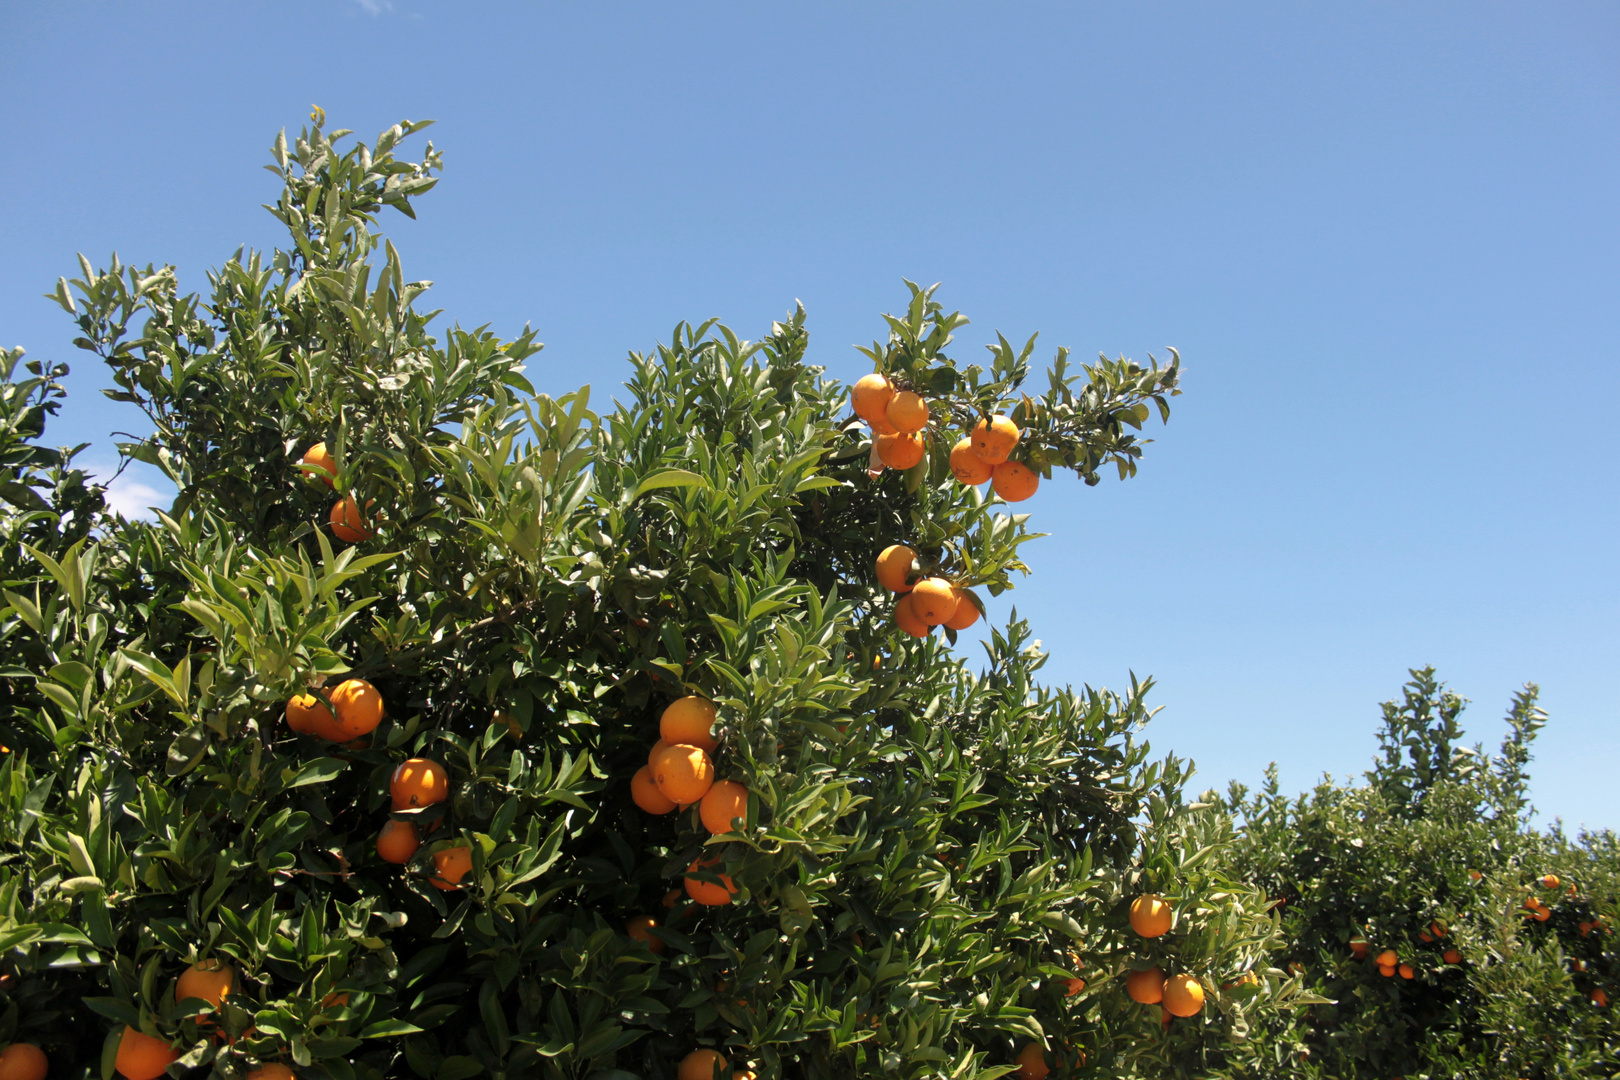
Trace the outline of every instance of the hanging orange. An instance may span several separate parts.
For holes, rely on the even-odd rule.
[[[905,433],[919,432],[927,425],[930,414],[926,402],[917,394],[911,391],[902,391],[894,395],[886,409],[887,420],[898,432]]]
[[[368,734],[378,726],[385,714],[384,704],[379,692],[371,683],[362,679],[349,679],[339,684],[329,695],[336,714],[335,728],[341,733],[341,741],[348,741]]]
[[[1189,1017],[1197,1014],[1203,1008],[1205,995],[1202,985],[1196,978],[1188,974],[1177,974],[1166,980],[1163,989],[1163,1001],[1165,1009],[1177,1017]]]
[[[366,526],[352,492],[333,505],[329,519],[334,534],[340,539],[348,543],[356,543],[370,538],[373,534]]]
[[[651,766],[652,776],[663,795],[678,805],[689,805],[702,799],[714,782],[714,767],[708,754],[700,748],[673,744],[661,752]]]
[[[1160,897],[1149,893],[1136,898],[1130,906],[1129,921],[1134,931],[1144,938],[1156,938],[1168,932],[1172,925],[1172,912],[1170,906]]]
[[[882,374],[872,373],[857,380],[852,389],[852,407],[857,416],[869,423],[886,418],[887,409],[896,392],[892,384]]]
[[[716,1069],[723,1070],[728,1067],[728,1062],[721,1054],[711,1049],[698,1049],[687,1055],[679,1064],[676,1080],[713,1080],[716,1074]]]
[[[200,999],[217,1008],[233,988],[234,978],[233,969],[218,959],[206,959],[189,966],[180,976],[175,986],[174,997],[177,1003],[190,998]]]
[[[980,610],[969,590],[958,587],[954,589],[957,605],[953,613],[943,625],[952,630],[961,631],[969,628],[977,622],[980,617]]]
[[[978,422],[972,430],[969,437],[975,454],[986,464],[996,465],[1006,461],[1021,437],[1021,431],[1009,417],[999,415]]]
[[[659,738],[649,750],[648,759],[649,767],[660,752],[670,744]]]
[[[266,1064],[248,1073],[245,1080],[297,1080],[296,1075],[287,1065],[278,1062]]]
[[[179,1056],[178,1052],[164,1040],[148,1035],[130,1026],[126,1026],[120,1040],[116,1054],[115,1069],[128,1080],[156,1080]]]
[[[300,460],[303,465],[315,467],[319,472],[304,471],[304,477],[318,477],[327,487],[332,487],[337,474],[335,460],[330,453],[324,441],[315,444],[306,451]]]
[[[700,870],[708,869],[717,864],[719,860],[712,859],[705,861],[695,861],[691,863],[684,879],[684,886],[688,896],[698,904],[706,906],[720,906],[729,904],[738,890],[730,876],[723,873],[718,874],[721,880],[719,884],[700,880],[690,875]]]
[[[931,633],[932,627],[917,616],[912,606],[912,597],[908,594],[898,597],[895,606],[895,619],[897,627],[910,636],[917,638],[926,638]]]
[[[472,863],[470,847],[463,845],[443,849],[433,854],[432,858],[435,868],[435,874],[430,880],[430,884],[442,891],[449,891],[461,888],[459,883],[472,870]]]
[[[0,1080],[46,1080],[48,1072],[48,1057],[36,1044],[16,1041],[0,1052]]]
[[[1381,966],[1388,966],[1393,967],[1399,962],[1397,953],[1391,949],[1385,949],[1378,954],[1375,961]]]
[[[626,934],[631,939],[645,944],[653,953],[661,955],[666,952],[667,944],[663,939],[652,933],[659,923],[650,915],[640,915],[630,918],[626,925]]]
[[[1039,475],[1020,462],[1007,461],[994,466],[992,474],[992,488],[999,497],[1009,503],[1027,500],[1036,492],[1039,484]]]
[[[713,702],[699,696],[686,696],[675,701],[665,708],[660,719],[660,730],[661,740],[669,744],[682,744],[697,747],[712,754],[718,747],[718,741],[712,736],[712,728],[718,713]]]
[[[916,557],[912,549],[903,545],[895,544],[887,547],[880,553],[876,561],[876,576],[880,585],[892,592],[901,593],[910,592],[913,586],[906,581]]]
[[[715,783],[700,801],[700,817],[705,828],[712,834],[718,835],[733,832],[732,820],[736,818],[747,820],[749,796],[748,789],[742,784],[727,779]]]
[[[1041,1044],[1032,1042],[1023,1048],[1012,1062],[1019,1067],[1013,1075],[1018,1080],[1044,1080],[1049,1074],[1049,1068],[1045,1060],[1044,1050]]]
[[[377,837],[376,848],[380,858],[389,863],[399,865],[408,863],[420,846],[420,840],[414,825],[408,822],[391,820],[384,824]]]
[[[447,772],[443,766],[431,760],[412,758],[400,764],[394,771],[390,780],[390,791],[393,809],[397,811],[434,805],[445,800],[448,796],[449,785]]]
[[[918,582],[910,595],[912,611],[921,621],[931,626],[943,624],[954,615],[959,601],[954,587],[945,578],[931,577]]]
[[[285,713],[288,727],[298,734],[317,734],[323,730],[335,727],[336,723],[325,703],[315,694],[297,694],[287,702]]]
[[[920,435],[913,433],[879,434],[876,439],[876,446],[878,455],[883,464],[890,468],[902,471],[913,467],[923,460],[925,453],[924,443]]]
[[[1133,1000],[1143,1004],[1158,1004],[1163,998],[1164,975],[1162,969],[1156,966],[1142,971],[1129,971],[1126,976],[1126,992]]]
[[[971,438],[964,437],[953,446],[949,459],[952,472],[959,481],[968,486],[977,486],[990,479],[992,474],[992,465],[982,460],[974,451]]]
[[[1378,968],[1381,975],[1385,977],[1393,977],[1396,973],[1395,965],[1379,963]]]
[[[631,787],[632,800],[639,808],[648,813],[656,815],[667,814],[675,810],[677,804],[665,796],[654,780],[649,766],[643,766],[632,776]]]
[[[1444,962],[1451,965],[1456,965],[1462,963],[1462,954],[1457,950],[1453,948],[1445,951],[1442,955]]]

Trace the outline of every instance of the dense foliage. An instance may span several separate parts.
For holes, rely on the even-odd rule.
[[[0,450],[4,581],[0,791],[0,1036],[40,1044],[56,1077],[111,1075],[127,1030],[152,1035],[180,1055],[169,1071],[234,1077],[276,1061],[304,1076],[667,1079],[693,1048],[710,1045],[763,1078],[996,1077],[1033,1041],[1056,1076],[1240,1076],[1268,1068],[1292,1006],[1316,1000],[1268,960],[1283,943],[1265,894],[1230,873],[1231,815],[1183,798],[1184,763],[1148,757],[1145,692],[1043,687],[1027,624],[995,628],[977,672],[939,634],[919,641],[896,630],[873,560],[888,543],[909,543],[925,571],[996,592],[1013,586],[1030,518],[952,478],[947,448],[979,416],[1003,410],[1023,427],[1022,460],[1044,476],[1135,472],[1142,424],[1178,391],[1179,366],[1103,360],[1073,372],[1060,351],[1038,396],[1025,389],[1032,349],[997,339],[983,368],[951,354],[962,319],[915,286],[870,353],[875,366],[929,399],[930,456],[905,472],[868,473],[871,432],[849,417],[846,390],[806,363],[802,310],[750,343],[720,325],[684,326],[652,353],[631,355],[624,403],[594,412],[589,391],[537,396],[522,371],[535,337],[436,325],[377,220],[433,187],[439,156],[396,157],[411,122],[347,148],[321,116],[295,140],[274,143],[285,250],[238,253],[188,295],[170,267],[84,266],[53,294],[153,432],[123,451],[166,472],[179,495],[154,524],[107,515],[97,487],[40,440],[64,370],[6,357]],[[628,794],[669,701],[694,693],[718,704],[718,773],[748,787],[745,827],[711,837],[694,810],[651,817]],[[367,738],[338,744],[288,728],[286,702],[358,677],[379,689],[388,715]],[[1187,1019],[1130,1000],[1123,975],[1154,966],[1194,977],[1206,1004]],[[452,795],[424,809],[391,810],[390,775],[407,756],[443,763]],[[1150,891],[1170,902],[1174,929],[1148,941],[1130,928],[1128,905]],[[377,831],[392,818],[420,829],[423,846],[403,868],[378,857]],[[235,983],[219,1004],[176,991],[182,971],[225,964]],[[350,495],[373,536],[350,547],[328,521],[332,500]],[[694,906],[679,888],[697,858],[697,882],[734,881],[731,904]],[[471,851],[467,876],[446,884],[434,859],[457,846]],[[331,487],[299,458],[323,440],[334,462]],[[653,934],[628,934],[628,920],[651,915]]]

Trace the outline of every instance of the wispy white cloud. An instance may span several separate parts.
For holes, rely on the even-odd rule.
[[[393,7],[392,0],[355,0],[360,8],[373,17],[392,11]]]
[[[173,501],[173,492],[166,494],[126,474],[115,478],[106,490],[105,496],[108,508],[131,520],[156,520],[151,507],[167,507]]]

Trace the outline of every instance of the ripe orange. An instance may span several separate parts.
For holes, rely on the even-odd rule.
[[[1398,970],[1400,977],[1407,980],[1412,980],[1415,976],[1415,970],[1410,964],[1404,963],[1398,966]]]
[[[1348,943],[1354,959],[1360,959],[1365,958],[1370,948],[1369,943],[1363,938],[1355,938]]]
[[[1379,963],[1378,967],[1380,974],[1385,977],[1393,977],[1396,973],[1395,965]]]
[[[180,1055],[164,1040],[146,1034],[132,1027],[126,1026],[120,1040],[116,1056],[116,1070],[128,1080],[156,1080]]]
[[[896,434],[881,434],[876,437],[876,447],[879,458],[885,466],[902,471],[913,467],[923,460],[926,445],[920,435],[915,433],[898,433]]]
[[[668,909],[673,909],[679,901],[682,895],[683,890],[679,888],[675,888],[668,891],[663,898],[662,902],[662,906]]]
[[[1005,501],[1010,503],[1028,500],[1036,491],[1039,484],[1039,475],[1023,464],[1015,461],[1007,461],[994,466],[992,475],[992,487],[995,493]]]
[[[650,766],[659,753],[670,744],[666,742],[661,738],[654,743],[649,752],[648,759],[648,765]]]
[[[408,863],[420,846],[420,840],[414,825],[408,822],[391,820],[384,824],[377,837],[376,848],[380,858],[389,863],[398,865]]]
[[[1021,1080],[1044,1080],[1048,1075],[1050,1070],[1046,1063],[1044,1049],[1041,1044],[1032,1042],[1025,1046],[1012,1061],[1019,1069],[1012,1075]]]
[[[647,914],[631,917],[626,924],[626,935],[635,941],[642,942],[655,954],[662,955],[666,950],[668,944],[651,932],[658,925],[657,920]]]
[[[48,1072],[48,1058],[37,1045],[25,1042],[14,1042],[0,1053],[0,1080],[45,1080]]]
[[[391,805],[395,811],[431,806],[443,801],[448,797],[448,776],[444,766],[427,759],[411,758],[400,764],[393,772],[390,782]]]
[[[660,733],[662,742],[695,746],[712,754],[718,747],[718,741],[712,736],[712,726],[716,718],[716,708],[713,702],[698,696],[685,696],[671,703],[663,712],[660,719]]]
[[[978,486],[991,478],[992,466],[981,459],[973,450],[971,439],[965,437],[954,445],[949,458],[951,470],[959,481],[968,486]]]
[[[664,796],[678,805],[689,805],[702,799],[714,782],[714,767],[708,754],[696,746],[672,745],[661,751],[650,767],[654,781]]]
[[[917,583],[910,595],[912,611],[922,622],[931,626],[941,624],[953,616],[958,605],[956,590],[949,581],[939,577],[928,577]]]
[[[1177,1017],[1189,1017],[1197,1014],[1203,1008],[1205,995],[1201,983],[1191,974],[1178,974],[1171,977],[1165,981],[1163,989],[1163,1001],[1165,1009]]]
[[[680,1062],[677,1074],[677,1080],[715,1080],[728,1066],[727,1060],[717,1051],[710,1049],[699,1049],[691,1052]]]
[[[1546,874],[1541,879],[1542,886],[1548,889],[1557,889],[1561,881],[1556,874]]]
[[[879,555],[876,562],[876,576],[881,586],[895,593],[909,593],[913,586],[906,581],[916,556],[914,551],[907,546],[896,544],[886,547]]]
[[[336,723],[325,703],[315,694],[301,694],[293,697],[287,702],[285,715],[289,728],[298,734],[318,734],[324,730],[335,728]]]
[[[729,903],[738,890],[729,875],[720,873],[721,883],[713,883],[700,880],[690,876],[684,877],[684,887],[689,897],[700,905],[709,906],[721,906]],[[696,860],[689,866],[688,875],[700,870],[709,868],[717,864],[718,860],[711,859],[706,861]]]
[[[278,1062],[264,1065],[247,1074],[246,1080],[296,1080],[296,1074],[286,1065]]]
[[[174,993],[175,1002],[180,1002],[189,998],[195,998],[205,1001],[215,1008],[219,1007],[223,998],[232,991],[234,979],[233,969],[218,959],[204,959],[190,966],[182,973],[177,981]]]
[[[1156,1004],[1163,1000],[1164,974],[1161,968],[1156,966],[1143,971],[1129,971],[1126,976],[1126,988],[1128,996],[1133,1000],[1143,1004]]]
[[[1172,913],[1169,905],[1160,897],[1149,893],[1135,898],[1130,907],[1129,921],[1134,931],[1144,938],[1154,938],[1164,935],[1172,928]]]
[[[304,471],[303,476],[318,478],[329,487],[333,487],[333,482],[337,474],[335,461],[323,440],[311,446],[304,454],[300,460],[303,465],[316,467],[319,471],[315,472]]]
[[[852,389],[852,407],[857,416],[869,423],[885,418],[888,406],[896,394],[896,389],[882,374],[871,373],[857,380]]]
[[[1476,869],[1469,869],[1468,874],[1471,881],[1477,882],[1482,879],[1482,873]]]
[[[1551,909],[1544,907],[1540,907],[1533,913],[1533,917],[1538,921],[1545,922],[1549,920],[1552,913]]]
[[[676,803],[665,796],[654,780],[649,766],[641,766],[632,778],[631,785],[632,800],[640,808],[649,814],[660,815],[670,813],[676,809]]]
[[[1084,990],[1086,984],[1084,979],[1080,978],[1070,978],[1065,981],[1065,996],[1070,997],[1074,996]]]
[[[1454,948],[1446,950],[1442,955],[1442,958],[1446,964],[1456,965],[1462,963],[1462,954]]]
[[[727,779],[715,783],[701,799],[700,817],[705,828],[712,834],[723,834],[733,831],[732,820],[736,818],[747,819],[749,795],[748,789],[742,784]]]
[[[967,589],[958,588],[953,589],[958,603],[953,613],[944,623],[947,628],[959,631],[967,629],[976,623],[980,616],[979,608]]]
[[[432,857],[436,873],[430,880],[430,884],[442,891],[451,891],[461,888],[460,882],[472,870],[472,863],[470,847],[463,845],[443,849],[434,853]]]
[[[357,503],[352,493],[346,495],[333,505],[329,519],[334,535],[348,543],[357,543],[373,536],[362,517]]]
[[[342,741],[348,741],[370,733],[378,726],[385,713],[383,701],[380,694],[372,684],[362,679],[349,679],[339,684],[330,694],[332,704],[336,711],[336,729],[341,733]]]
[[[1606,992],[1601,988],[1595,988],[1589,995],[1591,1000],[1600,1007],[1606,1007],[1609,1002]]]
[[[917,638],[925,638],[931,633],[932,627],[917,616],[912,606],[912,597],[904,594],[895,603],[895,624],[908,635]]]
[[[1447,932],[1447,928],[1446,924],[1437,920],[1430,924],[1429,931],[1436,939],[1444,937]]]
[[[911,433],[920,431],[927,425],[930,413],[926,403],[918,394],[911,391],[900,391],[890,401],[886,410],[886,419],[899,433]]]
[[[1395,966],[1399,961],[1398,955],[1393,949],[1385,949],[1378,954],[1376,958],[1377,963],[1382,966]]]
[[[972,430],[970,436],[973,452],[985,463],[994,466],[1006,461],[1021,437],[1021,431],[1009,417],[997,415],[987,421],[981,419]]]

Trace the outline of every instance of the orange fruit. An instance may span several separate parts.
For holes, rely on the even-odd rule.
[[[326,443],[322,441],[311,446],[300,459],[301,464],[315,467],[320,471],[314,472],[304,471],[304,477],[317,477],[330,488],[337,474],[335,460],[329,452]]]
[[[1541,879],[1541,884],[1548,889],[1557,889],[1561,881],[1556,874],[1546,874]]]
[[[1172,925],[1172,913],[1169,905],[1160,897],[1150,894],[1145,894],[1135,899],[1130,906],[1129,921],[1134,931],[1144,938],[1156,938],[1168,932]]]
[[[1477,882],[1482,879],[1482,873],[1476,869],[1469,869],[1468,874],[1470,880]]]
[[[1086,984],[1084,979],[1078,978],[1065,979],[1065,996],[1070,997],[1074,996],[1084,990]]]
[[[200,999],[217,1008],[221,1005],[222,999],[232,991],[234,980],[234,973],[232,968],[218,959],[204,959],[190,966],[182,973],[177,981],[174,993],[175,1001],[180,1002],[190,998]]]
[[[1376,958],[1377,963],[1382,966],[1395,966],[1398,962],[1398,955],[1393,949],[1386,949],[1379,953]]]
[[[1453,948],[1447,950],[1442,954],[1442,958],[1446,964],[1456,965],[1462,963],[1462,954],[1457,950]]]
[[[736,818],[747,819],[749,795],[748,789],[742,784],[727,779],[715,783],[702,798],[700,805],[700,817],[705,828],[712,834],[723,834],[733,831],[732,820]]]
[[[333,505],[329,519],[334,535],[348,543],[356,543],[369,538],[373,535],[362,518],[357,502],[351,492]]]
[[[1413,968],[1410,964],[1403,963],[1398,966],[1398,971],[1402,979],[1412,980],[1415,976],[1415,972]]]
[[[1422,943],[1430,943],[1434,940],[1430,933],[1427,930],[1420,932],[1419,938]]]
[[[1361,959],[1367,955],[1370,947],[1368,942],[1362,938],[1351,939],[1349,943],[1350,949],[1354,958]]]
[[[752,1070],[735,1070],[732,1075],[731,1080],[757,1080],[757,1076]]]
[[[1006,461],[994,466],[992,477],[992,487],[995,493],[1005,501],[1010,503],[1028,500],[1036,491],[1039,484],[1039,475],[1021,463],[1013,461]]]
[[[648,915],[639,915],[631,918],[626,925],[626,934],[633,940],[643,943],[655,954],[664,954],[668,944],[651,932],[658,925],[656,919]]]
[[[269,1063],[249,1072],[245,1080],[296,1080],[296,1075],[287,1065],[280,1063]]]
[[[1545,907],[1540,907],[1532,915],[1537,921],[1544,922],[1548,921],[1552,913],[1550,909]]]
[[[649,752],[648,759],[649,767],[658,754],[670,744],[660,738],[654,743]]]
[[[1050,1070],[1046,1063],[1044,1049],[1041,1044],[1032,1042],[1026,1045],[1012,1061],[1019,1069],[1012,1075],[1021,1080],[1044,1080],[1048,1075]]]
[[[853,411],[862,419],[870,423],[886,419],[887,408],[896,394],[896,390],[886,377],[876,372],[862,377],[853,386],[851,395]]]
[[[1378,967],[1380,974],[1385,977],[1393,977],[1396,973],[1395,965],[1379,963]]]
[[[875,569],[879,584],[890,591],[897,593],[909,593],[913,586],[906,581],[916,556],[914,551],[907,546],[896,544],[885,548],[878,556]]]
[[[449,786],[447,773],[444,767],[438,763],[427,759],[411,758],[402,763],[394,770],[390,782],[391,805],[395,811],[431,806],[443,801],[448,797]]]
[[[920,435],[913,433],[896,433],[894,434],[881,434],[876,437],[876,447],[879,458],[885,466],[902,471],[913,467],[923,460],[925,453],[925,445]]]
[[[1156,966],[1143,971],[1129,971],[1126,976],[1126,992],[1133,1000],[1143,1004],[1157,1004],[1163,999],[1164,975],[1161,969]]]
[[[654,781],[664,796],[679,805],[689,805],[702,799],[714,782],[714,767],[708,754],[697,746],[671,745],[661,751],[650,767]]]
[[[443,849],[434,853],[432,857],[436,873],[430,880],[430,884],[442,891],[449,891],[461,888],[460,883],[472,868],[472,863],[470,847],[463,845]]]
[[[1595,988],[1589,995],[1591,1000],[1600,1007],[1606,1007],[1608,1003],[1608,997],[1605,991],[1601,988]]]
[[[660,815],[670,813],[676,809],[676,803],[666,797],[656,784],[649,766],[641,766],[632,778],[631,785],[632,800],[640,808],[649,814]]]
[[[343,741],[351,740],[370,733],[378,726],[385,713],[383,702],[380,694],[372,684],[362,679],[349,679],[339,684],[329,695],[336,712],[336,729],[341,732]]]
[[[1202,985],[1194,976],[1187,974],[1178,974],[1171,977],[1165,981],[1163,989],[1163,1001],[1165,1009],[1177,1017],[1189,1017],[1197,1014],[1203,1008],[1205,995]]]
[[[328,994],[322,1001],[322,1009],[331,1010],[346,1007],[350,1001],[350,994],[346,992],[334,992]]]
[[[668,891],[663,898],[662,902],[662,906],[668,909],[673,909],[679,901],[683,890],[679,888],[675,888]]]
[[[699,904],[706,906],[721,906],[729,903],[738,890],[730,876],[722,873],[718,875],[722,883],[705,882],[690,876],[684,877],[684,886],[689,897]],[[702,869],[706,869],[717,864],[718,860],[695,861],[689,866],[688,875]]]
[[[970,595],[970,591],[959,587],[954,589],[957,603],[954,613],[943,623],[947,628],[959,631],[967,629],[976,623],[980,616],[979,608]]]
[[[14,1042],[0,1053],[0,1080],[45,1080],[48,1072],[48,1059],[44,1052],[35,1044],[24,1042]]]
[[[1430,924],[1429,932],[1437,939],[1446,935],[1447,927],[1444,923],[1437,920]]]
[[[917,583],[910,595],[912,611],[922,622],[931,626],[941,624],[954,615],[958,604],[957,590],[949,581],[938,577],[928,577]]]
[[[408,822],[391,820],[384,824],[378,835],[376,842],[376,849],[380,858],[391,864],[404,864],[410,861],[420,845],[420,840],[414,825]]]
[[[287,702],[285,715],[289,728],[298,734],[318,734],[324,730],[335,728],[336,723],[325,703],[315,694],[301,694],[293,697]]]
[[[917,638],[925,638],[931,633],[932,627],[917,616],[912,606],[912,596],[904,595],[897,600],[895,606],[895,619],[897,627],[910,636]]]
[[[978,486],[991,478],[992,466],[983,460],[973,451],[971,439],[964,437],[953,446],[949,460],[952,472],[961,483],[968,486]]]
[[[723,1072],[728,1066],[727,1060],[717,1051],[710,1049],[699,1049],[691,1052],[680,1062],[677,1074],[677,1080],[713,1080]]]
[[[712,726],[716,718],[716,708],[713,702],[698,696],[686,696],[671,703],[663,712],[660,719],[660,733],[662,742],[695,746],[710,753],[717,749],[718,741],[712,737]]]
[[[116,1070],[128,1080],[156,1080],[179,1055],[166,1041],[146,1034],[132,1027],[126,1026],[120,1040],[116,1055]]]
[[[1009,417],[998,415],[985,420],[981,419],[972,430],[969,437],[973,451],[984,463],[994,466],[1006,461],[1021,437],[1021,431]]]
[[[913,391],[900,391],[890,401],[886,410],[886,419],[900,433],[912,433],[921,431],[927,424],[929,419],[929,410],[925,401]]]

